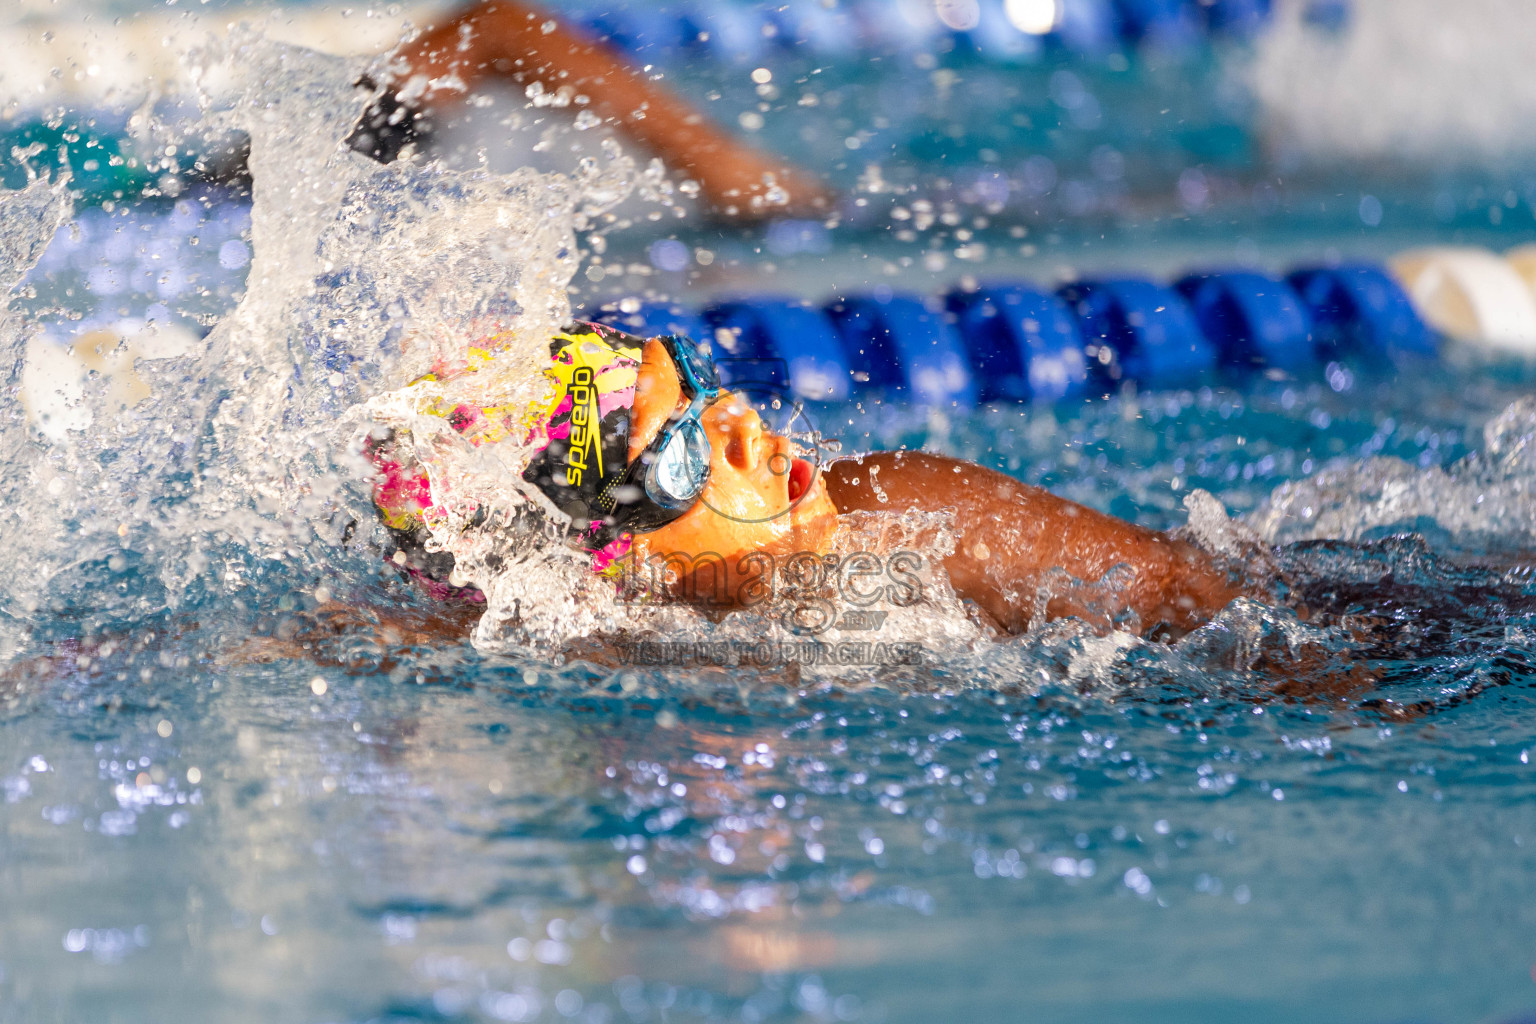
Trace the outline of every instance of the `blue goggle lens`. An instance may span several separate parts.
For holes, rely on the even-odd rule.
[[[710,448],[702,427],[696,419],[690,417],[679,420],[671,430],[671,435],[656,455],[647,473],[646,489],[652,500],[663,507],[676,508],[688,505],[698,498],[708,477],[710,468]]]

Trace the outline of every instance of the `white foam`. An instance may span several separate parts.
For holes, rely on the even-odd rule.
[[[1246,525],[1272,544],[1324,538],[1360,540],[1385,530],[1422,531],[1431,523],[1450,533],[1461,546],[1528,550],[1536,539],[1536,398],[1515,401],[1484,427],[1484,448],[1448,467],[1417,468],[1397,458],[1381,457],[1362,460],[1341,459],[1309,478],[1284,484],[1246,518]]]

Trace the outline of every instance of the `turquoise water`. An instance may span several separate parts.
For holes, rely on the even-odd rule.
[[[6,778],[6,1014],[13,1020],[656,1020],[1208,1019],[1365,1021],[1506,1019],[1530,1004],[1528,714],[1520,688],[1529,656],[1508,651],[1481,667],[1513,684],[1415,724],[1386,726],[1374,713],[1277,703],[1265,681],[1208,673],[1206,686],[1152,684],[1130,667],[1112,693],[1085,698],[1058,684],[1035,694],[822,693],[788,707],[674,676],[653,700],[621,699],[606,672],[558,671],[570,689],[526,684],[527,665],[485,663],[459,650],[410,660],[429,681],[327,672],[334,688],[315,701],[302,663],[140,685],[115,713],[103,707],[101,682],[62,679],[14,711],[3,732]],[[134,786],[138,772],[165,772],[166,783]],[[185,782],[190,765],[205,766],[201,785]]]
[[[447,613],[380,560],[361,467],[344,457],[349,408],[393,386],[410,324],[532,308],[576,270],[569,198],[550,180],[364,168],[331,158],[325,128],[345,123],[350,69],[299,55],[274,74],[271,49],[251,46],[253,92],[231,107],[256,136],[257,208],[217,191],[65,211],[30,194],[0,206],[6,271],[46,244],[0,327],[12,371],[1,435],[0,548],[9,558],[0,616],[0,1022],[743,1021],[1134,1021],[1515,1022],[1536,1015],[1536,804],[1530,791],[1536,625],[1532,371],[1451,348],[1442,364],[1320,367],[1303,375],[1230,376],[1077,403],[937,413],[875,405],[811,409],[820,430],[851,448],[911,445],[968,457],[1144,525],[1195,530],[1274,588],[1171,646],[1059,624],[1007,641],[904,625],[921,663],[836,671],[630,664],[580,619],[521,643],[493,629],[469,641],[475,610]],[[687,228],[697,270],[670,278],[645,264],[654,224],[612,235],[606,277],[576,276],[578,307],[649,289],[693,302],[750,282],[811,297],[882,282],[934,291],[980,269],[1050,282],[1063,270],[1126,267],[1162,274],[1209,259],[1379,255],[1408,240],[1521,237],[1502,184],[1460,190],[1447,218],[1420,184],[1387,193],[1380,231],[1358,222],[1358,185],[1327,217],[1332,191],[1269,207],[1249,181],[1237,207],[1128,206],[1104,221],[1037,211],[1027,234],[973,226],[993,257],[928,268],[920,256],[961,240],[903,242],[866,223],[775,252],[766,233]],[[146,320],[177,325],[186,350],[139,360],[143,404],[124,401],[119,370],[93,368],[78,381],[89,425],[38,431],[13,401],[19,367],[86,328],[137,335]],[[739,642],[729,624],[687,622],[681,637]],[[1211,493],[1253,538],[1201,505],[1195,488]]]
[[[109,616],[88,609],[144,587],[131,568],[83,570],[6,671],[0,738],[3,1020],[231,1021],[514,1020],[1313,1020],[1350,1022],[1511,1020],[1533,1008],[1531,731],[1536,592],[1521,554],[1383,530],[1360,544],[1307,543],[1279,549],[1293,594],[1316,609],[1295,656],[1293,613],[1235,609],[1173,648],[1052,628],[947,664],[812,683],[740,670],[652,669],[477,653],[468,643],[410,637],[380,646],[344,620],[394,612],[403,631],[431,607],[402,582],[377,579],[364,552],[326,581],[356,612],[315,611],[313,573],[279,566],[235,598],[206,597],[108,638],[74,639]],[[1484,368],[1413,386],[1366,380],[1341,395],[1316,384],[1276,382],[1090,403],[1071,410],[984,409],[936,444],[1153,525],[1176,523],[1174,476],[1243,510],[1311,461],[1388,452],[1437,466],[1476,446],[1478,422],[1528,386]]]

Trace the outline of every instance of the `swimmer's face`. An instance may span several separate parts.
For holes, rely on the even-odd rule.
[[[711,473],[699,502],[678,519],[657,530],[634,536],[636,553],[641,559],[679,555],[696,560],[707,553],[720,556],[733,571],[739,558],[757,551],[780,557],[804,551],[826,551],[837,516],[819,475],[809,463],[794,456],[790,440],[767,431],[754,408],[730,392],[724,392],[702,415],[702,425],[711,446]],[[654,439],[671,415],[685,405],[675,364],[663,345],[653,338],[645,343],[631,414],[629,459],[633,460]]]

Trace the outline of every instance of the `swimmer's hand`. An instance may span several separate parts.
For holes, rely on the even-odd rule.
[[[401,101],[393,90],[384,88],[367,108],[345,141],[349,147],[386,165],[396,160],[408,145],[420,145],[431,133],[430,123],[421,111]],[[370,76],[365,75],[355,84],[362,89],[377,91],[380,87]]]
[[[686,154],[680,154],[672,163],[682,162],[680,169],[699,184],[701,192],[715,214],[725,219],[761,219],[777,217],[824,217],[834,208],[834,193],[813,177],[721,133],[716,140],[698,146]]]

